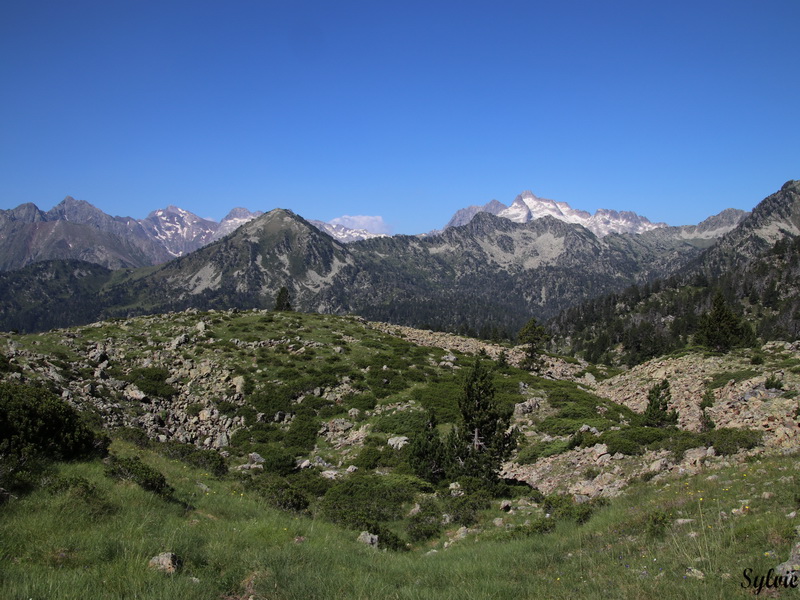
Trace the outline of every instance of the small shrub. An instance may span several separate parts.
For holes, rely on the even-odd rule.
[[[373,410],[377,404],[377,400],[373,394],[368,392],[367,393],[355,394],[347,399],[347,406],[350,408],[356,408],[362,411]]]
[[[168,369],[160,367],[144,367],[133,369],[131,373],[124,378],[131,383],[135,384],[142,392],[149,396],[159,397],[169,399],[176,395],[178,391],[175,387],[165,382],[170,376]]]
[[[409,517],[406,528],[409,539],[413,542],[420,542],[440,535],[442,531],[442,513],[439,505],[434,499],[428,498],[421,501],[419,511],[410,517]]]
[[[83,477],[77,476],[73,477],[58,477],[47,486],[47,491],[54,495],[63,495],[69,507],[77,507],[79,511],[86,512],[93,517],[98,517],[112,513],[115,509],[114,505],[107,501],[93,483]]]
[[[263,444],[255,447],[254,450],[264,459],[263,466],[265,472],[285,476],[296,470],[296,464],[294,454],[282,446],[275,444]]]
[[[533,520],[529,523],[516,528],[518,530],[524,535],[530,536],[531,535],[538,535],[551,532],[556,528],[556,521],[553,519],[549,519],[542,517]]]
[[[517,456],[517,462],[523,465],[529,465],[534,463],[541,458],[544,458],[565,452],[569,449],[569,442],[565,440],[553,440],[549,442],[538,442],[520,450]]]
[[[228,468],[224,458],[220,454],[213,450],[199,448],[191,444],[182,443],[175,440],[171,440],[163,443],[154,442],[150,447],[160,454],[169,458],[176,459],[199,468],[204,469],[219,477],[227,473]]]
[[[491,504],[491,495],[487,492],[482,490],[477,492],[469,493],[459,496],[450,496],[445,499],[445,511],[450,514],[454,522],[464,526],[468,526],[474,524],[478,519],[479,512],[490,508]]]
[[[705,433],[705,440],[707,445],[713,445],[717,453],[723,455],[727,455],[734,454],[740,450],[753,448],[761,443],[763,436],[761,432],[755,430],[728,428],[719,428]]]
[[[304,493],[308,498],[322,498],[334,484],[332,480],[322,477],[317,469],[303,469],[287,476],[287,480],[297,489]]]
[[[218,410],[220,414],[227,416],[239,416],[238,412],[241,408],[239,406],[231,402],[223,400],[219,400],[216,404]]]
[[[186,407],[185,411],[188,416],[193,417],[197,417],[204,408],[203,404],[199,403],[191,403]]]
[[[545,497],[542,503],[542,507],[545,512],[550,514],[552,519],[563,520],[571,520],[579,524],[587,522],[597,507],[604,506],[608,500],[597,498],[587,502],[579,503],[575,502],[570,496],[558,494],[552,494]]]
[[[670,516],[665,510],[657,510],[647,515],[645,529],[647,534],[652,537],[662,537],[670,523]]]
[[[310,413],[297,413],[284,437],[284,442],[287,447],[297,449],[299,454],[313,450],[316,443],[319,426],[317,418]]]
[[[248,488],[254,491],[271,506],[278,509],[294,512],[303,512],[309,507],[309,499],[303,491],[295,486],[286,479],[273,474],[265,474],[252,478],[248,483]]]
[[[414,410],[407,410],[403,411],[398,411],[380,416],[374,423],[373,430],[379,432],[406,436],[410,438],[415,436],[424,430],[428,422],[428,416],[424,411]]]
[[[164,476],[157,470],[144,463],[139,457],[122,458],[111,455],[109,463],[106,468],[106,475],[114,479],[133,481],[143,489],[154,493],[165,498],[170,498],[175,491],[167,482]]]
[[[320,505],[320,509],[323,517],[337,524],[355,529],[365,529],[378,522],[392,520],[400,517],[402,505],[412,499],[417,492],[410,478],[404,478],[357,473],[350,477],[335,483],[326,493]]]
[[[128,427],[124,427],[113,430],[113,437],[117,439],[131,443],[139,448],[144,449],[150,446],[151,441],[143,429]]]
[[[601,472],[599,468],[593,467],[589,467],[583,471],[582,475],[584,479],[591,480],[595,479]]]
[[[110,440],[104,434],[96,433],[85,423],[81,415],[65,402],[44,388],[10,383],[0,383],[0,487],[13,489],[29,487],[32,482],[29,476],[40,461],[77,459],[105,455]]]
[[[377,448],[373,446],[365,446],[359,453],[353,463],[356,466],[360,469],[367,470],[373,470],[380,464],[382,456],[382,452]]]
[[[779,390],[783,389],[784,385],[782,380],[773,374],[767,377],[764,384],[767,389]]]

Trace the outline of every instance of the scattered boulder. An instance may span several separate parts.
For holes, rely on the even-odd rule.
[[[788,560],[776,567],[776,571],[778,575],[783,575],[792,571],[800,573],[800,541],[794,544],[794,546],[791,552]]]
[[[373,534],[367,531],[362,531],[359,535],[357,539],[358,542],[365,544],[371,547],[377,548],[378,546],[379,539],[378,535]]]
[[[405,436],[398,436],[389,438],[387,442],[390,447],[396,450],[398,450],[402,448],[409,443],[409,439]]]
[[[177,572],[181,566],[181,562],[177,555],[171,552],[165,552],[153,557],[149,560],[148,567],[160,571],[171,574]]]

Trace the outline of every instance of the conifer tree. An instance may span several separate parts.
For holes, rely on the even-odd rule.
[[[519,342],[526,345],[526,357],[525,366],[529,369],[533,369],[541,366],[541,361],[539,355],[541,348],[550,338],[544,327],[538,324],[535,317],[530,319],[520,331],[518,335]]]
[[[676,410],[668,411],[671,395],[669,380],[665,379],[661,382],[651,387],[648,393],[648,404],[642,418],[642,422],[645,427],[667,427],[677,425],[678,415]]]
[[[735,347],[748,346],[755,342],[755,336],[750,326],[737,316],[728,306],[721,292],[718,291],[713,300],[711,310],[701,318],[695,339],[697,343],[719,352],[726,352]]]
[[[516,431],[509,431],[511,416],[510,411],[501,411],[494,399],[495,390],[491,374],[483,365],[481,359],[477,358],[465,380],[463,390],[459,402],[462,423],[451,431],[445,443],[448,463],[447,474],[454,479],[464,475],[481,478],[489,482],[496,481],[503,461],[508,459],[516,446]]]
[[[275,307],[275,311],[291,311],[292,309],[289,300],[289,293],[288,288],[284,286],[280,288],[280,289],[276,298]]]
[[[416,475],[434,484],[438,483],[445,477],[445,469],[448,463],[445,446],[437,431],[437,422],[435,416],[431,411],[428,421],[424,430],[416,435],[410,445],[409,464]]]

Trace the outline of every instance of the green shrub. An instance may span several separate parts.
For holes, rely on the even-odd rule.
[[[552,519],[563,520],[571,520],[579,524],[587,522],[597,507],[606,504],[602,500],[596,499],[581,503],[577,503],[570,496],[558,494],[552,494],[545,497],[542,503],[542,507],[545,512],[550,514]]]
[[[362,448],[355,460],[353,461],[353,465],[357,466],[359,469],[368,470],[373,470],[380,464],[382,457],[382,451],[373,446],[367,446]]]
[[[31,482],[29,476],[40,461],[57,460],[68,460],[105,455],[109,444],[109,437],[95,432],[87,426],[81,415],[65,402],[44,388],[10,383],[0,383],[0,487],[11,489],[28,487]]]
[[[642,454],[648,445],[661,440],[669,435],[669,430],[650,427],[630,427],[624,429],[604,432],[599,438],[601,442],[607,444],[609,454],[613,455],[618,452],[628,455]]]
[[[599,468],[595,467],[589,467],[583,471],[582,476],[587,480],[592,480],[596,478],[601,472]]]
[[[765,381],[765,388],[770,389],[779,390],[783,389],[784,385],[782,380],[778,377],[773,374],[767,377]]]
[[[316,443],[319,426],[318,418],[307,412],[298,412],[284,436],[284,444],[290,448],[297,449],[299,453],[303,453],[313,450]]]
[[[287,476],[287,480],[297,489],[304,493],[309,498],[322,498],[334,484],[332,480],[322,477],[317,469],[308,468],[298,471]]]
[[[712,378],[706,385],[709,390],[717,389],[722,387],[732,380],[736,383],[749,379],[758,375],[758,371],[747,369],[746,370],[732,371],[719,373]]]
[[[596,415],[592,418],[582,418],[578,419],[568,418],[563,418],[559,416],[551,416],[544,419],[539,425],[537,429],[541,432],[556,436],[565,436],[574,434],[585,424],[598,429],[607,429],[609,425],[609,421]]]
[[[751,449],[758,445],[762,442],[763,434],[759,431],[746,429],[724,428],[719,428],[705,433],[705,441],[707,445],[713,445],[717,453],[723,455],[727,455],[734,454],[740,450],[745,449]]]
[[[540,517],[529,522],[513,529],[515,536],[525,537],[533,535],[539,535],[553,531],[556,526],[556,520]]]
[[[352,408],[356,408],[362,411],[373,410],[378,402],[373,393],[366,392],[366,393],[355,394],[347,398],[346,403],[347,407]]]
[[[398,435],[402,435],[411,438],[423,432],[428,422],[428,417],[425,412],[417,410],[403,410],[381,415],[375,422],[373,426],[373,431]]]
[[[285,476],[296,470],[296,463],[294,455],[287,449],[282,446],[275,444],[263,444],[254,447],[254,451],[258,453],[264,459],[263,466],[265,472]]]
[[[164,476],[157,470],[144,463],[139,457],[122,458],[111,455],[109,459],[109,463],[106,467],[106,475],[114,479],[133,481],[143,489],[154,493],[165,498],[171,498],[174,490],[167,482]]]
[[[483,490],[471,493],[466,493],[460,496],[448,496],[444,502],[446,511],[451,517],[454,522],[464,526],[468,526],[477,522],[480,511],[490,508],[491,504],[491,495],[487,492]]]
[[[320,505],[321,515],[328,520],[343,526],[355,529],[364,529],[378,522],[394,520],[401,516],[403,504],[412,500],[417,491],[409,478],[401,478],[357,473],[349,477],[335,483],[326,493]]]
[[[216,404],[218,410],[220,414],[227,416],[240,416],[238,413],[241,407],[231,402],[223,400],[219,400]]]
[[[271,506],[278,509],[295,512],[303,512],[309,507],[309,500],[305,493],[286,479],[271,473],[267,473],[252,478],[247,484],[248,488],[254,491]]]
[[[444,423],[456,423],[460,418],[458,403],[462,388],[458,381],[455,377],[450,376],[439,381],[431,382],[426,387],[416,388],[412,391],[412,398],[425,409],[433,414],[437,422]]]
[[[72,477],[57,477],[47,486],[47,490],[51,495],[62,495],[70,508],[77,508],[82,512],[86,512],[93,517],[98,517],[112,513],[115,509],[114,505],[107,501],[95,485],[84,477],[76,476]]]
[[[150,447],[151,441],[143,429],[130,427],[122,427],[113,430],[113,438],[131,443],[142,449]]]
[[[662,537],[670,523],[670,516],[665,510],[657,510],[647,514],[645,529],[648,535],[652,537]]]
[[[133,369],[130,374],[125,377],[128,382],[132,383],[148,396],[160,397],[168,400],[177,394],[178,390],[171,385],[165,382],[170,376],[168,369],[160,367],[143,367]]]
[[[199,415],[199,414],[204,408],[203,404],[199,403],[191,403],[186,407],[185,411],[187,415],[191,417],[195,417]]]
[[[201,449],[196,446],[179,442],[175,440],[171,440],[163,443],[154,442],[150,447],[163,456],[175,459],[208,471],[218,477],[227,473],[228,469],[225,459],[216,451],[208,449]]]
[[[443,529],[441,508],[434,498],[426,498],[420,502],[420,508],[416,513],[408,518],[406,529],[409,539],[414,542],[420,542],[440,535]]]

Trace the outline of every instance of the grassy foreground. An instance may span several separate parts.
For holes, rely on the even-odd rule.
[[[752,596],[741,573],[748,568],[761,575],[786,560],[796,539],[798,519],[786,516],[800,507],[800,485],[795,474],[797,455],[764,458],[687,478],[634,484],[625,495],[597,510],[586,524],[563,521],[552,532],[526,535],[493,526],[492,519],[500,513],[496,505],[481,516],[480,531],[433,554],[424,545],[407,552],[378,551],[356,541],[357,532],[341,529],[317,519],[271,509],[234,479],[216,479],[208,473],[118,441],[111,448],[117,455],[137,455],[164,474],[175,493],[166,499],[133,484],[107,478],[101,461],[57,465],[51,476],[55,481],[81,477],[91,486],[50,486],[0,506],[0,597],[8,599],[107,599],[386,598],[731,598]],[[183,563],[178,572],[171,575],[148,569],[148,559],[162,552],[175,552]],[[778,597],[800,597],[800,589],[781,589]],[[677,519],[694,519],[680,525]]]

